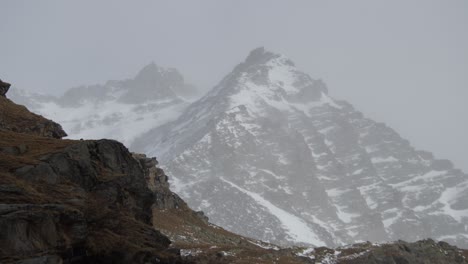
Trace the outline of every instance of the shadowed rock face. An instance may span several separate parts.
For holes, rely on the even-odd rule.
[[[1,147],[9,147],[20,142],[26,146],[28,150],[21,154],[17,153],[1,154],[2,158],[8,160],[10,165],[2,166],[0,188],[0,212],[1,246],[0,263],[8,262],[16,260],[27,261],[23,263],[39,263],[45,259],[50,263],[73,260],[77,263],[97,262],[102,263],[157,263],[156,258],[164,264],[178,259],[177,252],[166,252],[171,242],[168,238],[152,228],[151,208],[155,198],[154,194],[147,186],[146,173],[123,145],[113,140],[85,141],[70,141],[60,142],[56,140],[40,138],[7,132],[0,132],[2,138]],[[39,148],[45,148],[42,153],[34,153]]]
[[[11,85],[11,84],[4,82],[0,79],[0,96],[6,97],[6,93],[7,93]]]

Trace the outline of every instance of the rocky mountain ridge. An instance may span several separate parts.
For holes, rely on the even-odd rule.
[[[412,241],[429,237],[468,247],[468,176],[456,168],[448,160],[436,160],[430,152],[416,150],[393,130],[385,125],[366,118],[349,103],[333,99],[322,81],[313,79],[296,68],[293,62],[284,56],[260,49],[255,50],[214,88],[203,97],[191,105],[174,121],[154,129],[137,139],[130,148],[159,157],[165,168],[172,176],[174,189],[194,208],[205,211],[214,223],[240,234],[283,245],[304,244],[335,246],[363,241],[387,241],[401,239]]]

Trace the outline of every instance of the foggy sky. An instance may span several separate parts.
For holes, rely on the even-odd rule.
[[[439,158],[448,158],[467,172],[468,166],[468,1],[463,0],[335,1],[292,1],[252,0],[238,1],[204,0],[195,1],[96,1],[2,0],[0,6],[0,78],[12,83],[17,87],[33,91],[60,93],[69,88],[84,84],[102,83],[110,79],[132,78],[142,67],[154,60],[158,65],[178,68],[188,81],[206,90],[212,87],[253,49],[261,45],[269,50],[287,55],[305,72],[326,82],[333,97],[347,100],[367,116],[386,123],[410,141],[416,148],[432,151]]]

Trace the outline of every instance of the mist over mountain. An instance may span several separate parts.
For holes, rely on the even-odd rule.
[[[402,239],[413,241],[425,237],[449,241],[463,247],[468,247],[468,177],[448,160],[436,160],[430,152],[416,150],[393,129],[365,117],[348,102],[335,100],[328,93],[328,89],[322,81],[313,79],[296,68],[289,58],[259,48],[252,51],[245,61],[237,66],[215,87],[203,97],[189,106],[176,120],[152,130],[135,140],[131,148],[158,156],[173,179],[173,187],[192,207],[205,212],[214,223],[241,234],[280,244],[307,244],[332,246],[359,241],[384,241]]]
[[[181,111],[198,95],[199,91],[195,86],[185,83],[183,76],[174,68],[161,68],[153,62],[146,66],[132,79],[108,81],[104,84],[77,87],[69,89],[60,97],[29,92],[25,90],[13,89],[9,95],[12,99],[47,117],[60,122],[71,138],[77,139],[84,138],[105,138],[118,139],[128,144],[141,134],[150,129],[176,118]]]

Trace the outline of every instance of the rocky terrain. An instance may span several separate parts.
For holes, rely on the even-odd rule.
[[[367,243],[335,249],[322,248],[280,248],[274,245],[237,235],[209,223],[204,213],[191,210],[183,200],[169,189],[168,179],[163,170],[157,167],[157,160],[142,154],[130,153],[124,145],[114,140],[65,140],[60,138],[66,135],[60,125],[33,113],[7,99],[4,92],[0,98],[0,263],[44,264],[67,263],[467,263],[468,252],[461,250],[442,242],[438,243],[429,240],[412,243],[401,242],[379,245]],[[0,87],[9,88],[8,84],[0,82]]]

